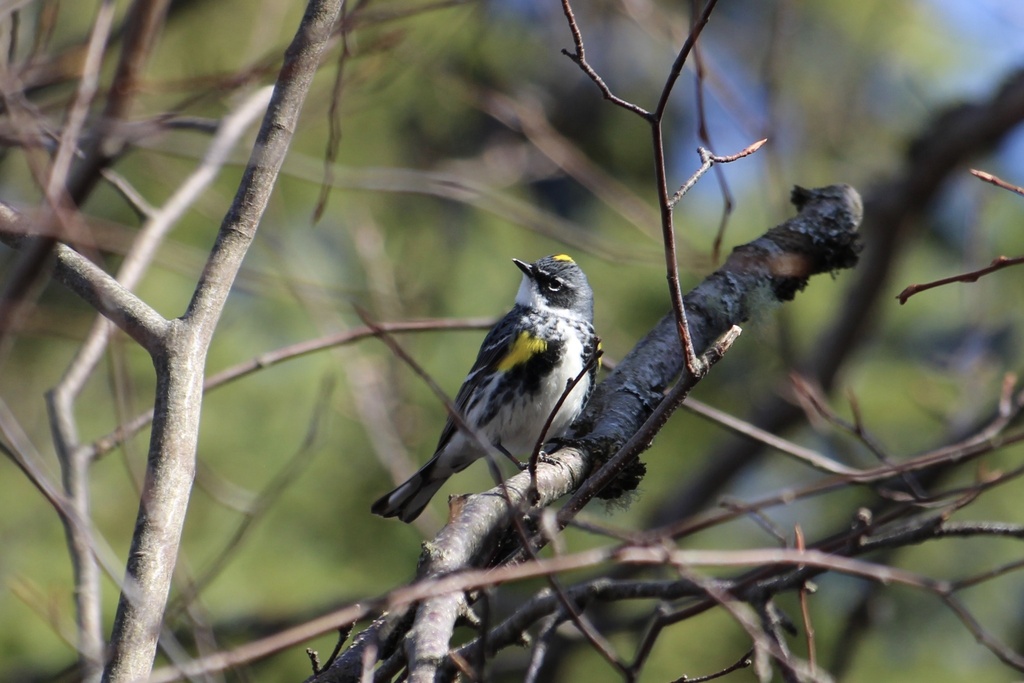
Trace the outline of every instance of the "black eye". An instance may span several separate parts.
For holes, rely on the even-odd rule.
[[[545,282],[547,289],[551,292],[557,292],[562,289],[563,284],[560,280],[556,279],[552,279]]]

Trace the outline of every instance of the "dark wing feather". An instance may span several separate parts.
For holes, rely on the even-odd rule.
[[[477,359],[469,372],[454,401],[454,405],[461,415],[465,416],[465,410],[472,395],[480,385],[482,379],[490,377],[491,373],[508,352],[513,340],[513,333],[516,328],[512,325],[503,325],[504,320],[498,323],[489,332],[482,343]],[[449,415],[440,436],[435,453],[441,450],[449,441],[456,432],[457,427],[453,417]]]
[[[600,341],[592,327],[587,330],[587,340],[584,346],[584,362],[590,362],[594,355],[598,352]],[[589,380],[589,385],[583,402],[584,408],[589,401],[597,384],[597,375],[601,363],[599,358],[598,361],[592,364],[588,372]]]

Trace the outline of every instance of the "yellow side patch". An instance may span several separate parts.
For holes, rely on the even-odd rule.
[[[556,254],[551,257],[553,260],[567,262],[574,263],[574,261],[569,255],[562,253],[564,254]]]
[[[528,361],[536,354],[544,352],[547,348],[547,342],[531,335],[524,330],[509,346],[507,353],[497,365],[498,370],[504,372]]]

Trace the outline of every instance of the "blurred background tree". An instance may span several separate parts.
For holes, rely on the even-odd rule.
[[[699,166],[698,145],[728,155],[767,137],[758,153],[707,174],[675,209],[684,290],[714,270],[727,252],[789,216],[789,187],[851,183],[865,195],[864,252],[859,268],[817,281],[793,303],[757,318],[693,397],[859,468],[878,463],[864,443],[805,411],[808,394],[794,391],[793,372],[824,388],[839,416],[860,425],[894,462],[970,435],[997,410],[1005,375],[1019,369],[1024,295],[1019,267],[919,294],[900,307],[895,297],[905,286],[980,268],[997,256],[1024,254],[1023,198],[970,176],[972,166],[1023,185],[1024,7],[1014,0],[728,1],[717,6],[674,92],[665,125],[669,186],[680,184]],[[573,42],[557,2],[421,2],[381,0],[349,3],[311,89],[280,178],[209,348],[207,376],[273,350],[361,327],[355,304],[379,321],[451,319],[450,328],[401,336],[401,344],[453,395],[472,361],[486,321],[507,311],[519,281],[511,260],[569,251],[587,272],[596,294],[596,324],[609,360],[620,359],[669,308],[648,126],[602,99],[596,87],[561,50]],[[486,467],[478,464],[448,484],[415,527],[372,517],[369,503],[429,456],[444,418],[444,406],[384,345],[369,338],[264,368],[209,393],[203,404],[196,483],[187,516],[158,664],[229,649],[336,607],[387,591],[412,577],[421,545],[445,520],[444,496],[491,487]],[[0,199],[29,215],[49,206],[47,184],[89,67],[88,47],[106,10],[112,23],[66,184],[77,233],[61,236],[112,273],[150,211],[161,209],[195,170],[224,117],[248,116],[242,140],[173,226],[134,291],[167,319],[182,316],[235,191],[262,111],[245,109],[274,78],[304,9],[301,3],[189,0],[94,3],[29,0],[1,7],[3,50]],[[820,666],[840,680],[1003,681],[1013,673],[933,597],[829,574],[810,603]],[[53,509],[9,459],[0,463],[0,678],[13,681],[77,679],[74,586],[63,526]],[[691,414],[679,413],[644,456],[649,474],[628,505],[589,506],[583,518],[624,529],[643,529],[816,481],[823,476]],[[152,408],[155,374],[146,353],[117,331],[74,408],[82,444],[100,443],[88,480],[100,556],[115,560],[102,580],[103,634],[111,629],[146,463],[149,428],[110,441],[114,429]],[[30,453],[53,483],[61,481],[45,394],[58,383],[96,317],[92,307],[40,275],[3,331],[0,365],[4,449]],[[574,5],[592,64],[618,96],[651,109],[696,13],[689,4],[630,0]],[[849,525],[859,507],[879,504],[879,492],[850,486],[687,537],[682,548],[738,549],[779,545],[766,528],[816,539]],[[664,630],[639,675],[660,682],[723,670],[750,648],[748,635],[720,609]],[[950,540],[889,551],[883,562],[938,578],[970,576],[1020,559],[1019,538]],[[1018,652],[1024,648],[1021,575],[1009,573],[961,595],[979,622]],[[542,680],[621,680],[575,633],[558,632]],[[1021,525],[1020,482],[1008,479],[964,508],[963,519]],[[951,490],[1017,467],[1023,451],[1018,444],[922,484]],[[300,680],[309,668],[300,647],[223,674],[227,680]],[[597,614],[612,644],[635,649],[648,610],[628,607]],[[491,680],[520,680],[530,654],[505,652],[488,669]],[[492,599],[502,615],[544,584],[525,582]],[[24,254],[0,246],[0,267],[10,295]],[[577,550],[607,541],[570,529],[564,545]],[[308,644],[327,656],[337,639],[331,634]],[[796,621],[801,611],[792,595],[781,607]],[[802,635],[791,646],[806,658]]]

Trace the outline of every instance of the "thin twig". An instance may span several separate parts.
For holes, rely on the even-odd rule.
[[[703,374],[704,370],[700,365],[691,338],[680,285],[673,218],[673,210],[675,205],[682,197],[713,164],[730,162],[753,153],[765,143],[765,138],[754,143],[738,153],[727,157],[717,157],[702,147],[698,151],[702,160],[702,167],[669,199],[668,195],[663,142],[660,123],[652,126],[655,149],[655,163],[660,206],[662,211],[662,221],[667,275],[671,300],[685,357],[686,367],[691,374],[698,375]]]
[[[990,173],[975,169],[970,169],[970,173],[982,180],[996,186],[1010,191],[1020,195],[1024,196],[1024,189],[1020,186],[1012,184]]]
[[[698,137],[707,149],[713,148],[706,107],[705,84],[705,60],[698,44],[693,47],[695,78],[694,86],[695,94],[695,105],[698,121]],[[722,213],[711,249],[711,262],[717,265],[720,261],[722,243],[724,239],[724,234],[734,207],[733,197],[724,173],[721,167],[716,166],[714,170],[723,202]],[[696,1],[694,1],[691,11],[691,16],[696,17]]]
[[[723,677],[738,670],[750,667],[753,661],[754,650],[752,649],[747,651],[744,655],[731,665],[719,671],[706,675],[694,677],[684,676],[674,680],[672,683],[705,683],[712,680]]]
[[[390,334],[425,332],[440,330],[477,330],[490,328],[495,322],[493,318],[471,318],[467,319],[433,319],[395,323],[387,322],[374,323],[375,327],[360,327],[292,344],[264,353],[208,376],[204,382],[203,391],[208,392],[272,366],[310,354],[348,344],[385,333]],[[146,427],[153,420],[153,410],[148,410],[116,428],[113,432],[99,438],[91,446],[93,457],[98,458],[108,453],[121,443]]]
[[[98,89],[100,69],[107,42],[111,32],[116,4],[113,0],[103,0],[97,10],[86,53],[78,88],[74,100],[69,108],[56,153],[53,160],[48,181],[46,195],[53,206],[59,206],[63,200],[66,188],[66,182],[72,159],[78,150],[79,137],[92,102]]]
[[[791,377],[795,392],[802,405],[806,405],[811,417],[818,416],[824,419],[832,426],[843,430],[857,438],[883,465],[894,466],[895,462],[882,445],[867,429],[862,423],[857,403],[853,394],[849,396],[854,418],[852,423],[842,418],[831,408],[819,389],[798,374],[792,372]],[[909,492],[918,499],[926,499],[926,494],[914,477],[904,473],[900,475]]]
[[[660,119],[652,124],[652,139],[654,151],[654,163],[663,237],[663,248],[670,299],[686,368],[689,374],[695,376],[702,375],[704,371],[697,357],[690,331],[680,283],[675,234],[673,207],[668,195],[667,175],[663,135]]]
[[[321,219],[327,206],[333,181],[333,171],[340,147],[342,137],[341,118],[341,103],[345,81],[345,67],[350,54],[347,38],[348,24],[343,16],[341,24],[340,38],[342,45],[336,61],[336,72],[327,115],[329,127],[329,134],[325,147],[323,173],[323,180],[320,187],[319,194],[313,213],[312,220],[314,224],[318,223]]]
[[[815,632],[811,621],[808,594],[810,592],[806,583],[800,587],[798,594],[801,613],[807,646],[808,660],[812,673],[816,668],[816,659]],[[796,549],[802,551],[806,550],[805,540],[802,528],[798,523],[794,528],[796,544]]]
[[[909,298],[923,291],[957,282],[968,283],[976,282],[981,277],[1006,268],[1024,263],[1024,256],[1014,257],[999,256],[992,261],[989,266],[973,271],[921,284],[914,284],[907,287],[896,297],[901,305],[906,303]]]
[[[692,22],[690,30],[674,61],[661,93],[658,104],[652,115],[653,120],[661,122],[667,109],[669,98],[676,82],[681,74],[684,65],[689,55],[707,24],[717,4],[717,0],[708,0],[699,16]]]
[[[650,121],[652,115],[641,107],[615,96],[601,77],[586,60],[584,45],[581,32],[578,26],[569,0],[561,0],[562,9],[572,34],[576,52],[570,52],[564,49],[560,52],[579,66],[584,72],[597,86],[605,98],[617,106],[621,107]]]
[[[840,475],[857,473],[857,469],[837,462],[811,449],[799,445],[761,429],[750,423],[695,399],[689,398],[683,403],[682,408],[708,419],[733,432],[764,444],[796,459],[819,471]]]
[[[665,151],[662,124],[671,93],[689,54],[707,23],[718,0],[708,0],[700,17],[693,22],[691,29],[673,64],[662,91],[657,107],[649,119],[651,127],[657,192],[661,214],[667,277],[671,303],[675,313],[679,336],[684,353],[686,367],[691,374],[702,375],[705,369],[700,366],[690,333],[680,285],[673,213],[673,203],[669,197]]]
[[[438,595],[460,592],[514,581],[589,568],[608,562],[648,566],[670,566],[684,570],[695,567],[744,567],[770,565],[806,565],[882,583],[895,583],[943,595],[949,594],[951,584],[912,572],[813,550],[801,552],[791,549],[759,549],[735,551],[689,550],[671,550],[661,547],[610,546],[520,564],[495,568],[467,570],[397,588],[385,595],[340,608],[328,614],[262,639],[251,641],[233,650],[217,653],[188,663],[177,669],[171,668],[154,671],[149,683],[168,683],[187,677],[212,673],[262,658],[364,618],[382,609],[394,610]]]
[[[749,145],[735,154],[722,156],[713,154],[707,149],[702,147],[698,148],[698,154],[702,162],[700,167],[694,173],[673,195],[669,203],[670,207],[674,207],[677,202],[691,189],[702,176],[716,164],[730,163],[755,153],[767,142],[767,138],[763,138]]]

